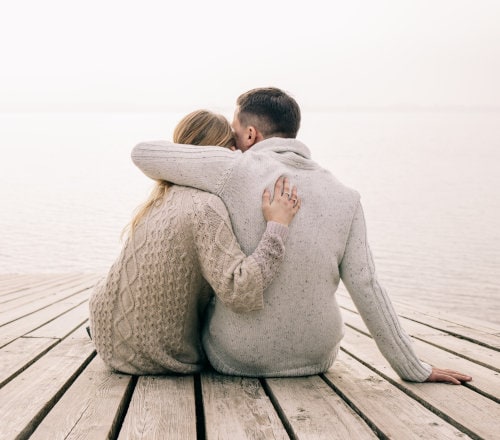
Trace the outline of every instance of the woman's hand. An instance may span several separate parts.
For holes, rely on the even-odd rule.
[[[267,221],[273,221],[288,226],[300,208],[301,201],[297,195],[297,189],[295,185],[291,191],[288,178],[284,177],[279,177],[275,184],[274,193],[272,201],[270,191],[266,188],[264,191],[262,198],[262,209],[264,217]]]
[[[445,369],[441,369],[433,367],[431,375],[427,378],[426,382],[442,382],[451,383],[459,386],[462,382],[467,382],[472,380],[472,377],[452,370]]]

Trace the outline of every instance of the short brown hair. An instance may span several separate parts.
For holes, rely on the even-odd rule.
[[[267,88],[259,88],[253,89],[239,96],[237,100],[239,121],[243,126],[253,125],[260,131],[265,138],[276,136],[277,137],[295,138],[300,127],[301,113],[296,100],[280,89],[272,87]]]

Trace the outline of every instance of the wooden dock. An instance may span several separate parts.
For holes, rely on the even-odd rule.
[[[89,274],[38,275],[0,275],[0,439],[232,439],[404,439],[500,439],[500,327],[465,317],[458,318],[400,303],[395,304],[403,325],[414,339],[419,356],[428,363],[455,369],[473,376],[473,382],[463,386],[440,384],[413,384],[399,379],[379,352],[347,295],[341,290],[338,295],[347,327],[340,355],[329,373],[308,377],[273,379],[258,379],[223,376],[211,373],[191,376],[151,376],[137,377],[113,373],[102,363],[85,331],[89,293],[99,276]]]

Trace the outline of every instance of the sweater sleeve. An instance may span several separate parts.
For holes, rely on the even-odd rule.
[[[207,147],[179,144],[166,141],[153,141],[141,143],[135,146],[131,153],[132,161],[144,174],[153,179],[160,179],[169,181],[179,185],[188,186],[207,191],[213,194],[220,194],[232,170],[235,163],[242,153],[221,147]]]
[[[262,309],[264,304],[263,299],[263,292],[276,275],[284,258],[285,248],[284,244],[288,234],[288,227],[274,222],[268,222],[266,229],[255,251],[249,257],[243,253],[233,232],[230,220],[225,205],[218,197],[212,196],[206,204],[198,200],[195,215],[195,241],[202,273],[205,279],[209,282],[218,298],[228,307],[235,312],[245,312]]]
[[[432,371],[430,366],[420,361],[414,352],[410,338],[401,326],[396,313],[385,290],[378,281],[372,256],[366,237],[366,226],[362,207],[359,203],[353,220],[344,255],[340,267],[341,277],[363,319],[381,352],[401,378],[409,381],[422,382],[428,378]]]

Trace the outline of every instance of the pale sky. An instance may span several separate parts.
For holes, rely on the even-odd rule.
[[[251,88],[272,85],[288,90],[305,109],[399,105],[500,107],[500,1],[496,0],[289,0],[285,1],[257,0],[239,2],[232,0],[193,1],[61,0],[18,0],[3,3],[0,9],[0,111],[138,111],[189,110],[193,108],[233,108],[237,95]]]

